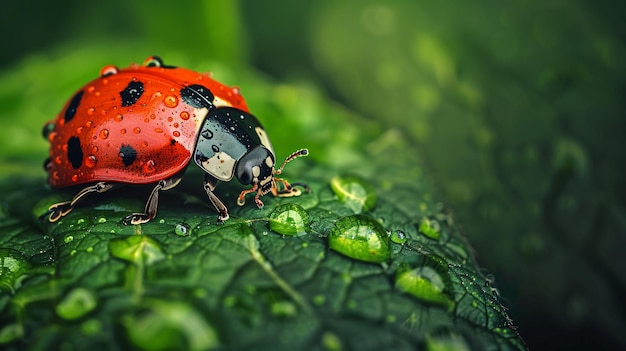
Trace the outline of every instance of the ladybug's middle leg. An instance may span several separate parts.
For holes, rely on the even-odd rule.
[[[49,214],[48,218],[49,222],[55,222],[70,213],[76,205],[78,203],[90,194],[95,193],[103,193],[113,188],[114,184],[109,183],[105,182],[99,182],[95,184],[84,188],[70,201],[67,201],[54,204],[50,206],[47,212],[39,218],[43,220],[45,216]]]
[[[227,207],[223,203],[214,193],[217,183],[218,179],[214,177],[207,173],[204,180],[204,188],[211,202],[215,208],[218,212],[218,218],[217,223],[220,224],[229,219],[229,215]]]
[[[158,182],[153,189],[146,203],[145,208],[143,213],[134,213],[125,217],[122,222],[126,225],[131,224],[136,225],[148,222],[156,216],[158,205],[159,192],[162,191],[171,189],[178,185],[182,179],[183,173],[182,172],[172,177]]]

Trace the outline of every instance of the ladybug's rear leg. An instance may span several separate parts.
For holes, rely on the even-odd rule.
[[[46,213],[39,217],[42,221],[49,213],[48,222],[55,222],[70,213],[78,202],[79,202],[90,194],[95,193],[103,193],[113,188],[114,186],[113,184],[105,182],[99,182],[81,190],[71,201],[62,202],[51,205]]]
[[[229,219],[229,215],[227,207],[223,203],[214,193],[217,183],[218,179],[214,177],[207,173],[204,180],[204,188],[211,202],[218,212],[219,213],[217,223],[220,224]]]
[[[159,192],[163,190],[168,190],[173,188],[179,184],[182,178],[184,171],[172,177],[159,181],[153,189],[146,203],[145,208],[143,213],[134,213],[125,217],[123,220],[124,225],[128,225],[131,224],[136,225],[148,222],[156,216],[158,205]]]

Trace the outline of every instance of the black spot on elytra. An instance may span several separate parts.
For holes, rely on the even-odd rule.
[[[213,104],[214,96],[210,90],[202,85],[194,84],[181,89],[181,96],[184,102],[191,106],[195,108],[200,108],[205,107],[212,111],[215,107]]]
[[[77,109],[80,104],[84,91],[80,90],[82,91],[80,91],[74,95],[65,111],[64,118],[65,122],[67,122],[71,121],[74,117],[76,113]]]
[[[144,84],[139,81],[131,81],[125,89],[120,92],[120,94],[122,101],[122,106],[127,107],[125,106],[130,106],[136,103],[137,101],[142,95],[144,91]]]
[[[170,141],[170,145],[172,146],[176,145],[177,141],[175,139],[171,139]]]
[[[119,155],[122,159],[124,166],[129,166],[136,160],[137,154],[136,150],[131,146],[122,144],[122,145],[119,151]]]
[[[83,157],[83,151],[80,144],[80,139],[74,136],[69,138],[67,145],[68,146],[67,153],[68,159],[74,169],[78,169],[82,165]]]

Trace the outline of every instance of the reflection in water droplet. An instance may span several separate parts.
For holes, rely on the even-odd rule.
[[[201,133],[202,137],[206,139],[211,139],[213,137],[213,133],[208,129],[203,129]]]
[[[435,219],[424,217],[420,223],[419,228],[419,232],[427,237],[435,240],[439,239],[441,234],[440,231],[440,227],[439,222]]]
[[[347,256],[355,259],[370,262],[379,263],[387,261],[390,255],[389,237],[382,225],[369,216],[359,215],[354,215],[341,218],[334,225],[328,237],[330,248]]]
[[[60,317],[68,320],[72,320],[80,318],[84,316],[96,308],[97,302],[95,295],[91,291],[84,288],[76,288],[67,293],[67,294],[56,307],[56,312]]]
[[[164,100],[164,103],[167,107],[172,108],[176,107],[178,104],[178,99],[176,96],[172,95],[167,95]]]
[[[299,235],[306,234],[309,229],[309,216],[305,209],[299,205],[295,204],[284,204],[276,208],[270,215],[269,226],[271,230],[284,235]]]
[[[332,178],[330,184],[333,191],[341,202],[353,210],[356,214],[373,209],[376,203],[376,195],[373,186],[360,177],[354,176],[337,176]]]
[[[31,267],[31,265],[23,254],[16,250],[8,248],[0,248],[0,291],[13,292],[21,286],[21,281],[27,277],[28,271]]]
[[[109,130],[107,129],[102,129],[99,134],[99,137],[104,140],[105,139],[107,139],[109,135]]]
[[[133,263],[150,265],[154,263],[162,260],[166,257],[159,243],[145,235],[134,235],[123,238],[115,239],[109,241],[109,249],[113,257]]]
[[[423,301],[440,305],[450,309],[454,307],[454,302],[447,294],[447,285],[449,282],[449,277],[443,271],[445,269],[445,262],[440,263],[441,259],[429,256],[424,258],[424,265],[414,268],[408,267],[404,269],[400,269],[396,277],[395,287],[399,290],[411,295]],[[438,272],[439,268],[443,272]]]
[[[392,242],[402,245],[406,243],[407,239],[407,238],[404,232],[399,230],[392,232],[390,238]]]
[[[97,164],[97,160],[95,156],[91,155],[87,157],[84,162],[87,167],[92,168]]]
[[[185,223],[180,223],[175,226],[175,234],[179,236],[188,236],[191,234],[191,230],[189,225]]]

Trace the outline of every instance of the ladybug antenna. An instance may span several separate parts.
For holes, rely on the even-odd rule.
[[[294,152],[286,158],[282,165],[275,172],[276,176],[277,175],[281,174],[283,169],[287,163],[299,157],[306,156],[310,153],[309,152],[308,149],[304,148],[305,149],[301,149]]]

